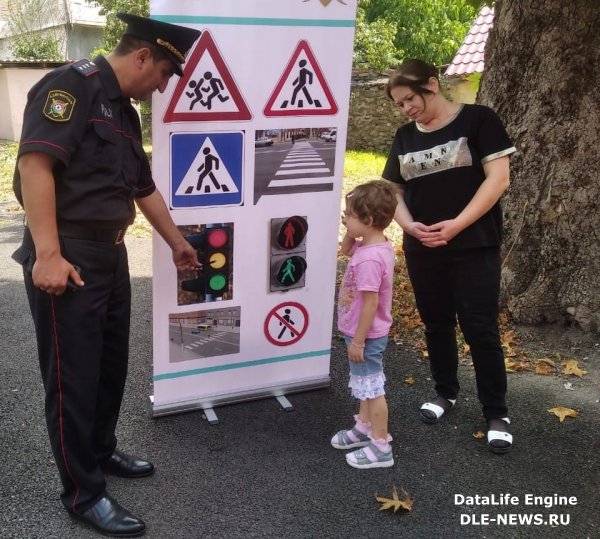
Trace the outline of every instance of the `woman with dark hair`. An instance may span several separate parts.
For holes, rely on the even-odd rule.
[[[397,130],[382,177],[399,185],[399,201],[395,218],[404,231],[404,249],[408,271],[419,312],[424,324],[431,370],[437,396],[421,406],[420,417],[425,423],[436,423],[454,406],[460,388],[457,375],[458,355],[455,327],[457,318],[472,355],[479,399],[487,422],[487,443],[494,453],[506,453],[513,445],[505,399],[507,381],[497,321],[500,285],[502,221],[499,199],[509,185],[509,155],[516,151],[497,115],[487,106],[452,103],[442,95],[436,67],[419,60],[408,60],[388,79],[387,94],[411,121]]]

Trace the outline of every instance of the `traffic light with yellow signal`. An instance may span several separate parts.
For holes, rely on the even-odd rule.
[[[227,224],[212,224],[206,226],[200,233],[188,235],[185,239],[197,250],[198,259],[202,264],[202,268],[198,270],[196,278],[182,281],[181,285],[182,290],[199,294],[203,297],[203,301],[214,301],[218,299],[231,299],[230,288],[230,277],[233,267],[233,227]]]
[[[271,219],[271,249],[270,272],[270,292],[281,291],[296,288],[305,287],[305,273],[307,268],[306,255],[306,236],[308,229],[307,218],[299,216],[293,216],[286,218],[277,218]]]
[[[206,286],[206,293],[216,297],[223,297],[228,291],[230,276],[230,266],[232,255],[232,238],[231,229],[226,226],[214,226],[205,230],[206,240],[203,260]]]

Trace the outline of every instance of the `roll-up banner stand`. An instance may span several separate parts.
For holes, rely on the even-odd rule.
[[[152,108],[154,178],[179,229],[198,252],[202,271],[177,271],[169,247],[155,234],[153,241],[153,315],[154,383],[153,412],[156,416],[329,386],[331,345],[341,193],[349,101],[356,0],[150,0],[151,18],[199,29],[202,34],[188,54],[182,78],[174,76],[163,94],[154,93]]]

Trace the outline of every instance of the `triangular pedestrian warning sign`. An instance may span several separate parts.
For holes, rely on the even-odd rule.
[[[227,66],[212,37],[208,31],[203,30],[195,48],[185,64],[185,69],[176,86],[163,118],[164,123],[177,122],[244,120],[250,120],[252,115],[241,94]]]
[[[291,58],[284,72],[264,109],[265,116],[293,116],[316,115],[332,115],[338,113],[338,108],[331,92],[313,53],[306,41],[302,39]]]
[[[238,189],[223,161],[209,138],[207,137],[201,147],[185,175],[175,194],[176,196],[189,195],[200,195],[230,193],[237,193]]]

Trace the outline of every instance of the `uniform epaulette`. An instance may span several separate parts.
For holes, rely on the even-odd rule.
[[[88,77],[100,71],[94,62],[84,58],[78,61],[71,64],[71,67],[81,75],[85,77]]]

